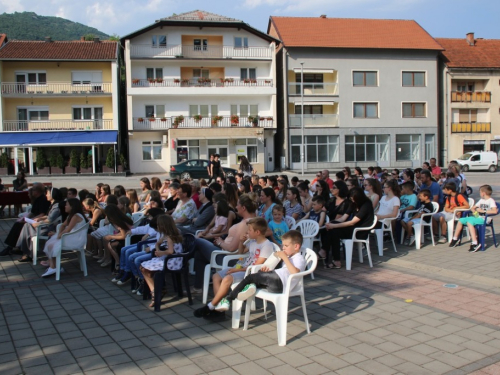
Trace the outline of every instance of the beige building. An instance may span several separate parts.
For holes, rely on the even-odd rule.
[[[500,152],[500,40],[491,40],[474,37],[474,33],[468,33],[465,38],[459,39],[435,38],[444,47],[442,63],[443,74],[442,81],[442,97],[443,115],[442,139],[443,159],[444,163],[457,158],[464,153],[475,150]]]

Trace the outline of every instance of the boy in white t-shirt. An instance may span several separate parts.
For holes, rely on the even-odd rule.
[[[217,315],[217,312],[222,312],[228,310],[223,307],[221,309],[221,302],[230,290],[233,283],[242,281],[245,276],[246,270],[249,266],[263,264],[272,253],[274,249],[273,245],[265,236],[268,226],[267,221],[263,218],[253,218],[247,221],[248,232],[247,236],[241,237],[238,252],[240,254],[249,253],[248,257],[240,259],[234,267],[223,269],[213,275],[213,287],[215,296],[208,304],[194,311],[194,317],[209,317]],[[248,236],[249,241],[245,244]]]
[[[254,273],[247,276],[220,302],[221,310],[225,311],[230,308],[230,303],[235,299],[243,301],[253,296],[256,292],[257,288],[265,288],[272,293],[282,293],[287,283],[289,276],[305,270],[306,264],[305,259],[300,252],[303,240],[302,234],[294,229],[282,235],[282,241],[283,251],[277,251],[274,255],[281,259],[283,264],[280,269],[272,270],[264,266],[260,269],[260,272]],[[290,286],[290,290],[293,290],[300,279],[295,279]]]
[[[480,196],[481,198],[471,209],[473,216],[464,217],[458,220],[454,236],[448,247],[455,247],[461,244],[461,240],[458,239],[462,231],[464,224],[468,227],[472,242],[470,247],[469,252],[476,252],[481,249],[481,244],[478,243],[476,231],[474,226],[484,224],[485,220],[484,214],[489,214],[494,215],[498,213],[498,209],[496,203],[492,197],[491,199],[492,189],[490,185],[484,185],[480,187]],[[488,224],[491,218],[488,218]]]

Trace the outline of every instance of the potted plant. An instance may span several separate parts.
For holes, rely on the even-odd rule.
[[[0,175],[6,175],[8,174],[8,170],[9,158],[7,154],[8,153],[2,153],[0,156]]]
[[[55,153],[51,153],[48,159],[48,161],[50,168],[50,173],[53,174],[60,174],[62,173],[57,166],[57,156]]]
[[[144,118],[140,117],[138,119],[139,124],[140,123],[144,122]]]
[[[90,168],[91,162],[92,162],[90,159],[90,165],[87,157],[83,151],[80,155],[80,172],[81,174],[85,173],[86,174],[88,173],[92,173],[92,168]]]
[[[175,83],[179,83],[182,81],[179,79],[174,79],[173,82]]]
[[[118,172],[125,172],[127,168],[127,160],[123,153],[122,152],[119,156],[119,161],[120,165],[118,167]]]
[[[197,124],[198,123],[202,120],[203,117],[200,115],[194,115],[193,118]]]
[[[198,80],[197,80],[199,84],[206,84],[211,83],[211,79],[210,78],[206,78],[200,77],[202,78],[198,78]]]
[[[155,82],[156,81],[158,83],[163,83],[163,78],[156,78]]]
[[[217,116],[217,115],[212,117],[212,127],[217,127],[219,123],[223,120],[223,117],[221,116]]]
[[[70,158],[69,165],[66,169],[66,173],[75,174],[78,172],[78,169],[80,165],[80,159],[76,149],[72,149],[70,153]]]
[[[115,153],[113,148],[109,148],[107,153],[105,165],[103,167],[103,172],[108,173],[114,173],[115,171]]]
[[[253,127],[257,127],[258,126],[259,118],[258,116],[250,116],[249,115],[248,120],[252,125]]]
[[[225,78],[224,82],[225,81],[227,83],[233,83],[234,81],[234,79],[232,78]]]
[[[173,124],[173,128],[178,128],[178,127],[182,122],[183,124],[184,118],[184,116],[182,115],[175,117]]]
[[[162,122],[166,122],[167,120],[167,118],[165,117],[163,117],[159,120]]]
[[[91,153],[87,154],[87,164],[89,171],[88,173],[93,173],[93,157]]]
[[[140,79],[133,78],[132,80],[132,84],[137,85],[140,83]]]
[[[269,121],[273,121],[273,117],[269,116],[271,117],[267,117],[268,122]]]
[[[155,79],[153,78],[149,78],[147,79],[149,83],[154,83],[155,81]]]
[[[181,84],[185,86],[188,85],[189,85],[190,81],[189,79],[182,79],[181,82]]]
[[[155,117],[153,116],[152,116],[149,118],[147,119],[151,122],[154,122],[155,121]]]
[[[238,126],[239,124],[239,116],[237,115],[231,115],[231,126]]]
[[[38,150],[37,148],[37,157],[36,161],[37,173],[40,174],[49,174],[48,162],[43,148],[39,148]]]

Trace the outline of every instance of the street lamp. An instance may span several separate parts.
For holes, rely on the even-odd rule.
[[[301,144],[302,142],[301,149],[301,175],[304,176],[305,151],[304,132],[304,102],[303,77],[303,68],[304,62],[300,62],[301,66]]]

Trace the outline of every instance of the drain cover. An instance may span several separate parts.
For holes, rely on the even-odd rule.
[[[444,284],[443,287],[448,288],[458,288],[458,285],[454,284]]]

